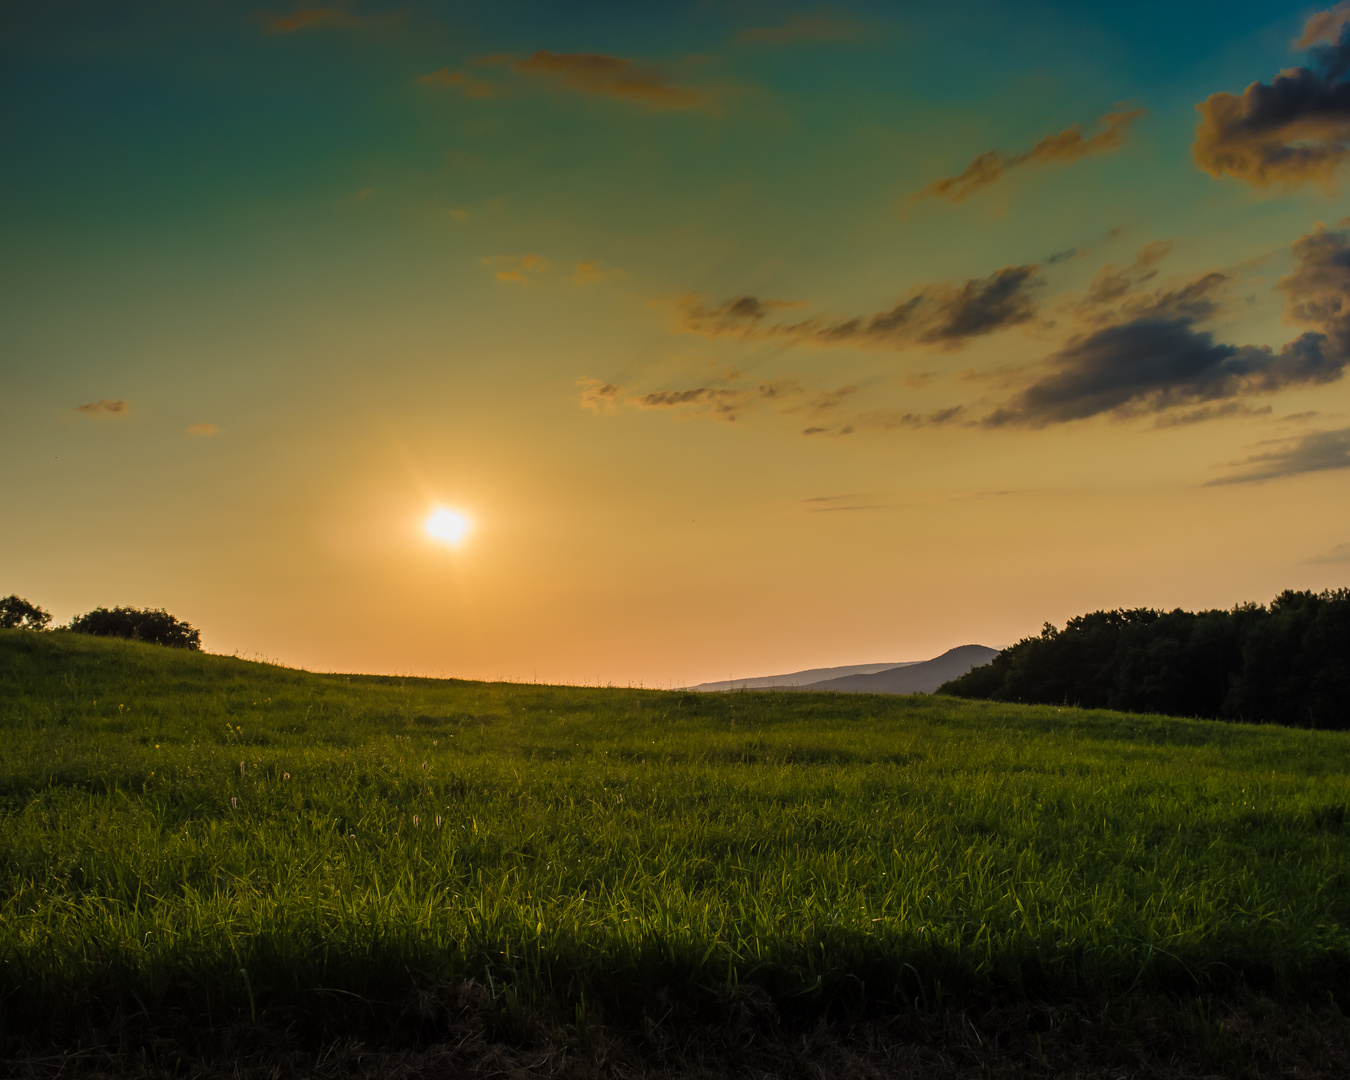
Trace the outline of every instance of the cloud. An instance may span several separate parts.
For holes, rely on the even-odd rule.
[[[707,386],[685,389],[660,390],[627,399],[627,403],[637,408],[644,409],[668,408],[682,406],[695,406],[694,412],[709,413],[719,418],[734,421],[747,395],[741,390]]]
[[[800,302],[775,300],[742,295],[710,308],[689,297],[681,307],[675,331],[710,337],[726,335],[786,338],[815,345],[904,348],[917,345],[947,349],[957,348],[973,338],[1031,321],[1037,315],[1032,293],[1040,284],[1037,264],[1004,268],[983,278],[973,278],[959,284],[949,282],[928,284],[912,290],[889,309],[872,315],[830,320],[815,318],[789,323],[765,323],[766,317],[778,311],[800,306]]]
[[[1273,411],[1272,406],[1253,407],[1244,403],[1230,401],[1220,405],[1206,406],[1180,413],[1165,413],[1158,416],[1154,426],[1160,428],[1186,426],[1211,420],[1235,416],[1270,415]]]
[[[488,267],[495,267],[495,276],[498,281],[531,284],[537,275],[549,269],[551,265],[538,254],[527,254],[522,256],[492,256],[481,259],[481,264]]]
[[[602,54],[563,54],[541,50],[511,64],[512,70],[519,73],[551,79],[558,85],[577,92],[621,99],[641,104],[653,109],[674,110],[697,108],[705,103],[705,96],[693,88],[672,84],[661,69],[654,66],[637,64],[628,59]]]
[[[186,429],[188,433],[201,436],[209,436],[217,434],[221,431],[218,425],[207,422],[193,423]]]
[[[1171,251],[1174,245],[1172,241],[1160,241],[1148,244],[1138,252],[1133,263],[1124,269],[1113,263],[1103,267],[1095,277],[1089,289],[1085,303],[1089,306],[1099,306],[1113,302],[1156,276],[1157,266]]]
[[[606,268],[599,260],[579,260],[575,266],[573,280],[576,285],[583,285],[598,282],[614,277],[622,276],[624,271],[613,268]]]
[[[1350,22],[1350,2],[1341,2],[1330,10],[1314,14],[1306,22],[1302,36],[1291,44],[1294,49],[1303,50],[1320,43],[1335,43],[1339,38],[1343,27]]]
[[[687,297],[681,302],[676,332],[708,337],[718,337],[726,335],[751,336],[761,329],[759,325],[768,315],[776,311],[804,306],[802,301],[787,301],[743,295],[726,300],[710,309],[693,297]]]
[[[1030,164],[1069,163],[1085,156],[1104,153],[1117,149],[1122,145],[1132,124],[1146,113],[1144,109],[1106,112],[1098,122],[1104,129],[1090,137],[1085,137],[1079,125],[1074,124],[1058,133],[1044,137],[1029,150],[1006,158],[1000,150],[991,150],[976,156],[960,175],[937,180],[910,197],[911,201],[932,197],[958,203],[985,187],[996,182],[1009,170]]]
[[[844,436],[864,431],[887,432],[897,430],[941,426],[953,423],[965,423],[966,407],[959,405],[935,410],[927,414],[886,410],[875,410],[860,412],[833,427],[817,425],[804,429],[803,435],[828,434],[838,436]]]
[[[1076,246],[1059,252],[1052,254],[1046,258],[1045,262],[1049,265],[1055,265],[1063,261],[1085,257],[1091,253],[1089,249],[1083,249]]]
[[[656,388],[645,392],[625,394],[621,386],[587,377],[579,380],[581,406],[597,413],[616,413],[621,405],[640,410],[675,409],[688,416],[703,415],[730,422],[749,409],[766,408],[780,415],[807,414],[815,418],[830,418],[859,388],[852,384],[829,389],[810,389],[798,379],[787,377],[762,380],[756,383],[747,383],[739,372],[729,371],[710,378],[700,385]]]
[[[1312,557],[1306,561],[1315,564],[1337,564],[1350,563],[1350,543],[1342,543],[1325,552]]]
[[[1350,427],[1337,430],[1310,432],[1272,451],[1254,455],[1234,464],[1242,467],[1244,471],[1208,482],[1207,486],[1211,486],[1261,481],[1312,472],[1350,468]]]
[[[617,412],[622,386],[587,377],[576,380],[576,385],[581,388],[580,407],[598,414],[603,412],[610,414]]]
[[[806,498],[799,501],[805,513],[823,513],[865,511],[892,508],[894,503],[884,501],[887,496],[878,494],[843,494],[837,495],[818,496]],[[812,429],[810,433],[819,433],[821,429]]]
[[[1280,280],[1278,287],[1286,296],[1286,320],[1292,323],[1311,326],[1325,336],[1331,353],[1343,358],[1350,354],[1350,229],[1346,228],[1350,219],[1345,219],[1334,230],[1319,226],[1313,233],[1304,235],[1291,246],[1296,261],[1295,272]]]
[[[1344,4],[1309,19],[1301,45],[1326,39],[1335,30],[1340,33],[1336,44],[1315,46],[1311,51],[1311,67],[1293,67],[1278,74],[1269,84],[1253,82],[1240,96],[1224,92],[1212,94],[1196,107],[1201,116],[1192,150],[1197,166],[1215,178],[1227,174],[1261,189],[1277,183],[1290,188],[1313,180],[1329,184],[1335,170],[1350,153],[1350,81],[1345,77],[1350,66],[1350,13]]]
[[[1350,230],[1321,228],[1294,243],[1295,270],[1277,285],[1286,298],[1285,321],[1312,328],[1276,351],[1266,346],[1222,344],[1199,325],[1219,310],[1215,294],[1228,282],[1225,274],[1207,273],[1180,288],[1126,301],[1111,324],[1072,339],[1047,362],[1053,370],[982,421],[989,426],[1016,424],[1037,427],[1111,413],[1131,415],[1189,407],[1340,379],[1350,358]],[[1197,419],[1227,414],[1217,410],[1192,414]]]
[[[490,98],[496,95],[497,89],[493,84],[477,79],[462,72],[451,72],[447,66],[436,71],[419,77],[418,84],[428,86],[441,86],[459,89],[468,97],[478,99]]]
[[[743,43],[778,46],[807,42],[848,41],[859,39],[867,29],[864,24],[847,17],[822,10],[812,14],[800,13],[787,16],[782,25],[745,28],[736,35]]]
[[[124,416],[128,410],[128,403],[120,399],[99,399],[98,401],[77,406],[77,411],[84,414],[93,415]]]

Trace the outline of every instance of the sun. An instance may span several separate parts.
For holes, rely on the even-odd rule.
[[[438,508],[429,515],[424,526],[426,533],[432,538],[452,546],[459,546],[473,529],[473,521],[465,514],[456,510],[444,508]]]

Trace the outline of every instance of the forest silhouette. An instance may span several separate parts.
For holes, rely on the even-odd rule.
[[[1285,590],[1267,606],[1251,603],[1224,610],[1163,612],[1149,609],[1098,611],[1075,617],[1061,631],[1047,622],[1040,636],[1027,638],[1002,651],[993,661],[941,686],[940,693],[999,701],[1062,705],[1339,730],[1350,728],[1350,588],[1319,592]]]

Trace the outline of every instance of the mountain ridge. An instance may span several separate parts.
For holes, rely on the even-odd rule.
[[[812,682],[856,674],[870,674],[914,665],[923,661],[902,661],[832,667],[812,668],[784,674],[706,682],[687,687],[686,689],[704,692],[712,692],[745,689],[761,689],[802,687]]]
[[[1001,650],[975,644],[967,644],[949,650],[927,661],[868,674],[852,674],[793,688],[802,690],[892,694],[933,693],[945,682],[966,674],[974,668],[989,663]]]

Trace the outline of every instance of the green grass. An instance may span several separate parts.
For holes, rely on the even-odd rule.
[[[0,1038],[130,1014],[183,1016],[213,1024],[270,1016],[326,1030],[376,1030],[404,1016],[410,993],[475,980],[505,1000],[550,1001],[583,1028],[586,1009],[634,1017],[677,1002],[695,1010],[736,984],[757,984],[784,1010],[853,1012],[1012,997],[1025,1001],[1151,992],[1248,992],[1339,996],[1350,988],[1350,740],[1320,732],[939,698],[744,692],[715,695],[312,674],[240,660],[67,634],[0,630]]]

